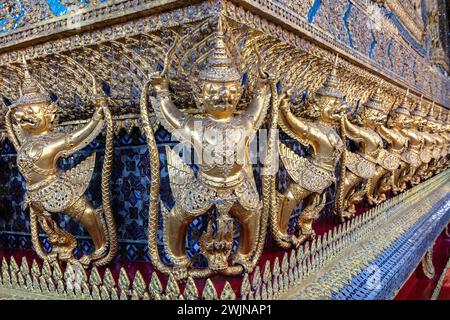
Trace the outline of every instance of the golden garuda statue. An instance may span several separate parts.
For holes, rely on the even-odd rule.
[[[408,166],[408,162],[405,161],[403,155],[408,145],[408,138],[403,134],[403,130],[410,128],[413,120],[410,116],[410,112],[405,106],[405,96],[399,105],[395,107],[395,103],[388,115],[387,125],[387,129],[390,130],[390,134],[395,138],[394,140],[396,145],[395,147],[396,152],[400,153],[401,157],[400,168],[393,170],[390,180],[390,187],[391,191],[395,194],[399,193],[402,189],[400,187],[400,178],[402,173]],[[406,185],[403,187],[406,188]]]
[[[350,121],[347,116],[343,117],[341,129],[341,135],[359,143],[359,150],[354,153],[347,150],[344,153],[340,176],[341,176],[336,195],[334,212],[339,216],[341,220],[351,218],[356,212],[355,205],[363,199],[367,194],[368,186],[371,182],[371,179],[383,172],[386,168],[390,168],[395,165],[395,158],[383,149],[383,141],[380,135],[376,131],[376,127],[384,123],[385,119],[385,111],[380,103],[375,103],[378,99],[376,90],[375,95],[366,103],[362,105],[353,121]]]
[[[287,248],[294,246],[298,246],[306,240],[314,236],[312,224],[318,217],[325,204],[326,199],[325,190],[336,181],[334,173],[336,165],[344,149],[344,144],[337,131],[343,111],[342,95],[338,88],[338,82],[336,66],[339,57],[336,57],[334,67],[321,88],[315,92],[312,103],[308,103],[303,116],[299,117],[292,113],[289,101],[289,95],[280,101],[279,118],[279,125],[283,131],[296,140],[312,147],[312,154],[305,159],[296,154],[283,143],[279,142],[279,154],[286,169],[293,181],[283,193],[278,193],[278,208],[271,213],[271,224],[272,236],[280,247]],[[298,220],[299,235],[288,235],[288,224],[293,211],[303,200],[303,209]]]
[[[17,165],[26,182],[25,205],[30,211],[32,242],[37,254],[42,258],[51,262],[56,260],[82,264],[85,268],[90,265],[104,265],[110,262],[117,252],[115,223],[111,212],[109,188],[113,136],[112,119],[106,104],[107,99],[95,95],[96,110],[91,120],[84,126],[72,132],[62,133],[54,132],[57,103],[51,101],[48,94],[43,93],[39,84],[33,78],[23,57],[23,83],[21,96],[9,109],[6,115],[6,125],[9,137],[17,151]],[[107,138],[102,180],[102,194],[103,206],[97,209],[93,207],[84,194],[90,182],[94,170],[95,160],[95,153],[89,156],[75,167],[67,171],[59,170],[57,164],[59,159],[68,157],[87,146],[103,129],[106,121],[107,127]],[[64,213],[83,226],[91,237],[95,248],[91,254],[87,254],[77,260],[72,251],[78,246],[74,236],[60,228],[58,214]],[[45,253],[40,242],[38,222],[47,235],[52,248],[50,253]]]
[[[444,134],[446,141],[446,149],[445,153],[446,153],[445,159],[444,163],[445,162],[444,168],[448,168],[450,164],[450,113],[448,109],[447,109],[445,118],[443,118],[443,122],[445,127],[445,131]]]
[[[446,159],[448,147],[447,146],[447,140],[445,134],[446,129],[445,124],[442,117],[443,111],[443,107],[439,107],[438,115],[434,119],[435,126],[434,127],[434,138],[438,141],[436,151],[436,164],[434,168],[434,174],[441,173],[445,166]]]
[[[381,82],[380,85],[375,91],[364,105],[363,107],[379,111],[384,116],[383,117],[375,128],[375,130],[379,135],[387,144],[387,148],[379,150],[377,161],[378,166],[374,176],[370,178],[366,186],[368,204],[376,205],[386,200],[386,192],[391,189],[391,178],[393,173],[400,167],[401,161],[401,154],[405,149],[407,142],[405,138],[399,133],[394,130],[388,128],[386,125],[389,109],[384,106],[380,92]]]
[[[418,173],[425,178],[429,178],[435,174],[438,168],[441,157],[442,151],[442,144],[444,140],[438,133],[440,128],[438,123],[434,115],[435,107],[433,102],[426,115],[423,122],[423,132],[429,136],[433,137],[434,143],[430,151],[430,160],[426,169],[422,170]]]
[[[221,19],[219,19],[217,31],[213,36],[213,47],[207,56],[207,66],[199,73],[199,92],[193,92],[197,106],[203,113],[200,118],[181,110],[172,102],[169,90],[169,82],[166,73],[171,55],[177,44],[176,40],[166,56],[164,70],[160,73],[152,74],[142,93],[141,110],[150,153],[151,177],[149,220],[149,250],[152,263],[161,271],[167,273],[172,272],[177,278],[194,277],[205,277],[213,274],[234,275],[253,270],[261,254],[266,233],[269,210],[269,203],[264,209],[256,185],[249,157],[249,143],[264,121],[271,99],[271,93],[276,91],[275,85],[264,72],[260,71],[253,98],[242,113],[236,114],[236,108],[242,94],[241,77],[229,55],[225,40]],[[149,98],[158,121],[182,143],[193,147],[198,159],[198,170],[197,174],[182,159],[176,151],[166,147],[170,185],[175,203],[170,213],[161,202],[162,225],[165,250],[174,266],[169,267],[160,260],[158,249],[158,219],[159,163],[158,152],[150,124],[146,102],[149,83],[153,88],[156,95]],[[209,212],[209,226],[200,241],[201,250],[207,259],[208,265],[205,269],[194,268],[186,255],[185,240],[188,226],[194,219]],[[233,224],[234,218],[240,224],[240,238],[238,248],[229,266],[229,259],[231,254],[234,228]],[[217,209],[217,216],[214,229],[211,212],[213,208]]]
[[[421,163],[421,153],[424,142],[423,135],[418,130],[418,122],[415,122],[413,117],[410,112],[410,107],[411,107],[408,96],[409,94],[409,89],[408,89],[400,105],[395,110],[395,112],[405,115],[404,120],[406,123],[400,131],[403,136],[408,139],[408,145],[402,154],[402,159],[407,165],[402,166],[399,173],[398,181],[393,193],[406,191],[407,183],[411,181],[415,175],[417,169]]]
[[[432,158],[433,152],[438,142],[433,136],[433,135],[428,132],[426,124],[428,120],[426,119],[427,115],[426,108],[423,103],[423,95],[420,100],[416,105],[413,111],[411,111],[411,115],[416,126],[418,131],[422,136],[424,143],[420,153],[420,160],[421,162],[415,173],[413,178],[411,180],[411,185],[416,185],[429,177],[428,170],[429,164]]]

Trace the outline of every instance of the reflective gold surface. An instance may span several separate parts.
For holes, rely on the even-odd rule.
[[[290,184],[284,194],[278,194],[278,208],[272,212],[271,227],[273,237],[279,246],[286,248],[293,246],[297,247],[302,243],[315,235],[312,226],[313,221],[317,219],[320,212],[324,207],[326,199],[323,193],[325,189],[335,182],[334,169],[344,148],[342,140],[338,133],[337,128],[343,112],[342,95],[339,91],[336,66],[339,57],[336,57],[336,63],[322,87],[317,90],[311,102],[306,108],[303,117],[297,117],[292,113],[288,94],[281,102],[280,109],[279,124],[282,130],[301,143],[312,147],[313,153],[308,159],[302,158],[297,155],[281,142],[279,146],[282,161],[294,182]],[[297,223],[299,228],[299,236],[287,234],[288,224],[293,211],[302,200],[304,208]]]
[[[17,151],[17,165],[27,184],[27,190],[25,198],[25,207],[29,207],[30,213],[32,239],[35,250],[41,258],[50,261],[59,261],[79,262],[87,268],[91,263],[102,265],[108,263],[114,256],[111,252],[116,250],[115,228],[109,203],[98,209],[94,209],[84,195],[90,181],[95,166],[95,154],[89,157],[70,170],[64,171],[57,168],[57,162],[59,158],[69,156],[80,150],[91,142],[102,130],[106,122],[112,127],[111,119],[105,99],[99,96],[95,98],[96,110],[92,119],[84,126],[78,130],[62,134],[54,132],[54,124],[57,106],[56,102],[52,102],[47,94],[42,93],[38,83],[33,79],[28,69],[26,61],[23,59],[24,76],[21,96],[9,109],[6,115],[6,121],[9,137]],[[73,252],[77,245],[75,237],[59,227],[58,215],[63,212],[82,225],[90,235],[94,243],[95,251],[91,254],[83,256],[79,261],[74,257]],[[52,248],[51,253],[45,253],[40,242],[39,235],[38,223],[47,235]],[[109,172],[107,173],[104,187],[108,188]],[[110,166],[110,160],[106,160],[104,166]],[[112,146],[110,142],[109,150],[105,152],[112,153]],[[104,191],[108,195],[105,200],[109,200],[109,190]]]
[[[164,294],[157,275],[151,282],[154,296],[180,298],[177,280],[188,280],[184,295],[199,297],[193,278],[221,275],[242,277],[243,297],[253,295],[248,274],[260,272],[259,264],[269,232],[279,248],[300,250],[304,244],[319,245],[312,226],[330,201],[343,227],[355,218],[356,206],[364,200],[380,209],[386,203],[388,191],[400,196],[410,187],[419,186],[449,167],[449,114],[446,108],[448,78],[442,70],[448,67],[438,35],[437,6],[431,5],[429,26],[414,24],[418,11],[411,15],[396,1],[387,1],[419,43],[430,33],[431,62],[412,50],[398,34],[390,38],[396,49],[377,58],[367,44],[352,46],[344,45],[291,9],[307,5],[298,1],[275,4],[271,1],[236,0],[184,4],[180,1],[159,1],[167,6],[158,11],[146,1],[139,4],[148,11],[139,14],[132,6],[120,14],[107,2],[84,10],[100,20],[91,28],[86,23],[72,30],[49,23],[41,31],[34,25],[0,37],[5,46],[0,53],[0,144],[6,134],[18,153],[17,164],[26,181],[26,205],[30,211],[32,239],[35,250],[52,268],[59,268],[59,262],[69,262],[68,266],[82,264],[85,268],[108,265],[117,253],[116,227],[111,207],[110,183],[114,135],[124,128],[129,134],[136,126],[145,134],[149,151],[150,197],[148,224],[148,244],[150,260],[157,270],[170,276]],[[57,161],[81,150],[103,132],[106,140],[101,182],[102,208],[95,208],[85,195],[94,170],[96,155],[92,154],[69,171],[58,170]],[[186,254],[186,236],[188,227],[195,218],[208,215],[207,230],[199,236],[199,246],[208,263],[206,268],[196,268]],[[94,244],[95,251],[78,259],[72,252],[77,245],[76,237],[59,227],[59,216],[63,212],[86,228]],[[133,290],[98,286],[90,291],[79,287],[80,295],[147,298],[146,284],[141,274],[136,274]],[[160,153],[166,154],[168,178],[175,205],[169,209],[160,200]],[[257,187],[250,145],[253,138],[267,128],[267,147],[259,156],[257,167],[261,176],[261,188]],[[175,143],[158,149],[155,136],[160,125],[185,146],[185,150]],[[276,260],[266,273],[274,276],[273,286],[282,272],[293,271],[286,255],[281,264]],[[34,277],[21,282],[27,286],[41,282],[43,287],[57,287],[50,276],[35,272]],[[278,186],[276,162],[277,158],[292,180],[285,191]],[[304,156],[297,153],[292,145],[279,141],[277,128],[305,147]],[[44,253],[39,236],[39,227],[46,233],[52,246],[51,253]],[[301,206],[294,234],[287,232],[293,212]],[[214,285],[208,278],[203,295],[218,298]],[[192,147],[198,163],[190,163],[183,152]],[[99,6],[111,9],[113,21],[98,11]],[[239,225],[238,247],[233,254],[233,238],[237,233],[235,222]],[[232,299],[234,293],[229,284],[221,295]],[[10,278],[19,274],[13,263],[8,270]],[[161,246],[171,262],[162,262]],[[99,95],[101,83],[107,96]],[[314,260],[314,252],[311,259],[320,264],[328,258]],[[370,52],[367,58],[358,49]],[[58,97],[58,101],[51,101],[50,94]],[[59,32],[67,32],[61,37],[53,36]],[[320,254],[332,254],[318,248]],[[66,21],[61,17],[52,21]]]
[[[174,104],[169,94],[169,83],[166,76],[169,60],[179,41],[175,41],[165,59],[166,63],[163,72],[149,74],[149,83],[153,88],[155,96],[150,98],[153,109],[160,123],[182,143],[193,147],[199,160],[199,169],[196,177],[193,171],[180,157],[176,151],[166,147],[166,151],[171,188],[175,199],[175,205],[168,213],[162,204],[164,244],[173,266],[170,270],[179,278],[185,278],[190,275],[201,276],[217,273],[228,275],[234,275],[253,270],[261,253],[267,221],[255,183],[249,157],[249,144],[251,139],[262,125],[268,110],[273,85],[268,75],[261,70],[253,94],[253,98],[243,113],[236,115],[236,108],[242,93],[240,81],[241,77],[228,54],[221,18],[219,18],[213,47],[207,58],[207,68],[201,71],[196,86],[200,90],[193,93],[198,109],[202,111],[202,117],[198,118],[181,111]],[[200,240],[201,249],[208,261],[208,268],[203,270],[191,270],[190,261],[185,252],[185,240],[187,227],[195,218],[204,214],[213,207],[217,208],[216,230],[213,234],[211,219],[207,231]],[[240,237],[238,249],[229,267],[228,262],[232,247],[233,217],[237,220],[240,226]],[[151,235],[157,232],[158,222],[149,221],[150,251],[158,246]],[[169,267],[162,265],[157,252],[152,252],[152,260],[162,271],[167,272]],[[147,139],[152,134],[151,128],[146,128]],[[144,119],[148,117],[147,111],[141,109]],[[150,215],[157,216],[159,212],[150,210]]]

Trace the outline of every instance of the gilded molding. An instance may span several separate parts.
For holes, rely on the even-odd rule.
[[[428,61],[422,57],[398,36],[394,37],[399,46],[398,55],[396,62],[402,61],[408,54],[410,61],[416,61],[419,69],[409,76],[419,77],[420,79],[413,80],[401,76],[380,63],[371,59],[357,50],[352,48],[344,42],[338,40],[327,31],[309,23],[305,17],[293,11],[281,4],[268,0],[257,1],[251,0],[241,0],[237,1],[224,2],[228,15],[237,21],[244,22],[265,33],[269,33],[281,40],[290,42],[298,45],[303,42],[308,42],[307,46],[319,51],[325,44],[332,52],[337,52],[350,61],[355,68],[368,70],[378,76],[382,76],[386,80],[393,81],[401,88],[409,88],[419,96],[423,93],[428,99],[438,101],[443,105],[448,105],[445,89],[448,85],[446,78],[431,67]],[[431,78],[437,87],[428,86]],[[249,13],[253,10],[257,10],[259,17]],[[321,43],[320,47],[311,43]],[[303,35],[304,39],[300,38],[298,34]],[[296,30],[294,35],[290,30]],[[237,2],[236,6],[230,2]],[[273,25],[270,21],[275,21]]]
[[[204,18],[215,14],[223,7],[232,9],[233,15],[240,21],[251,20],[252,14],[246,14],[247,11],[228,2],[219,0],[190,6],[184,1],[184,7],[158,15],[133,20],[135,16],[126,10],[122,13],[111,13],[119,8],[138,11],[131,7],[130,3],[139,6],[161,6],[161,8],[172,8],[171,1],[145,2],[120,1],[120,4],[100,4],[98,8],[85,8],[86,12],[94,11],[95,13],[83,15],[87,22],[98,21],[95,17],[105,15],[105,19],[122,15],[126,15],[130,22],[116,24],[113,28],[109,27],[104,28],[102,32],[97,31],[84,33],[82,37],[76,36],[59,41],[47,41],[45,45],[32,46],[27,49],[27,59],[82,47],[105,41],[119,38],[125,34],[122,30],[126,27],[126,35],[155,30],[163,26],[173,26]],[[240,0],[235,2],[251,9],[255,8],[270,20],[277,19],[281,25],[285,25],[285,20],[293,21],[288,28],[295,28],[297,32],[316,42],[327,45],[331,50],[339,52],[352,62],[371,72],[380,73],[384,78],[394,80],[402,88],[408,87],[419,95],[423,93],[428,98],[445,105],[447,104],[445,92],[445,79],[434,70],[429,71],[429,63],[421,57],[395,36],[403,60],[406,54],[411,57],[406,60],[411,61],[416,60],[414,74],[407,72],[407,78],[400,76],[379,63],[371,60],[356,49],[352,49],[346,44],[337,40],[326,31],[320,29],[316,26],[307,22],[305,17],[297,14],[283,5],[266,0],[259,3],[249,0]],[[281,40],[291,41],[296,38],[285,31],[281,33],[280,26],[267,28],[271,24],[267,24],[263,32],[277,36]],[[0,56],[1,65],[17,61],[18,54],[13,51]],[[17,42],[23,43],[24,39],[20,38],[18,34],[7,34],[0,38],[17,37]],[[47,26],[44,20],[45,30],[57,30],[62,26]],[[70,20],[70,14],[57,18],[62,21]],[[260,29],[258,20],[253,27]],[[367,7],[368,4],[361,4],[360,7]],[[410,79],[411,75],[418,79]],[[30,32],[34,37],[36,32]],[[101,22],[98,27],[103,28]],[[430,85],[430,78],[434,79]],[[104,8],[115,8],[109,10]],[[151,9],[148,14],[152,14]]]

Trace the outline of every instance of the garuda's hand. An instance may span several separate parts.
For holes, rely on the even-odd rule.
[[[149,75],[149,80],[151,85],[154,87],[159,88],[157,87],[164,89],[168,87],[168,82],[166,77],[161,75],[162,74],[158,72],[154,72]]]
[[[280,99],[280,103],[279,108],[284,112],[289,112],[291,107],[290,99],[292,94],[291,90],[287,90],[281,95]]]
[[[93,98],[94,104],[96,108],[97,109],[101,109],[108,106],[108,98],[105,96],[101,94],[96,94]]]

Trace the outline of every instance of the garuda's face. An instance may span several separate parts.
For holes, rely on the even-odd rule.
[[[46,115],[45,112],[45,108],[49,105],[46,103],[39,104],[35,104],[19,106],[14,113],[14,118],[17,124],[25,131],[34,134],[38,134],[50,129],[53,118]]]
[[[231,116],[235,111],[242,93],[242,89],[239,81],[219,82],[205,81],[202,92],[201,102],[207,114],[208,114],[216,118],[226,118]]]
[[[364,119],[363,119],[367,125],[377,126],[378,125],[384,124],[386,120],[386,117],[384,113],[378,110],[369,108],[365,108],[364,115]]]
[[[423,117],[416,115],[414,116],[413,117],[413,123],[416,127],[421,128],[423,127],[426,122],[426,121]]]
[[[321,118],[326,122],[337,123],[341,118],[343,113],[346,109],[346,105],[342,104],[340,100],[336,97],[318,96],[316,99],[316,105],[312,107],[316,109],[312,111],[320,114]]]
[[[390,116],[388,123],[389,126],[392,127],[403,129],[403,128],[406,129],[411,127],[412,125],[412,118],[404,114],[401,114],[395,113]]]
[[[424,127],[427,131],[432,132],[436,132],[437,130],[437,123],[431,120],[425,120],[424,123]]]

